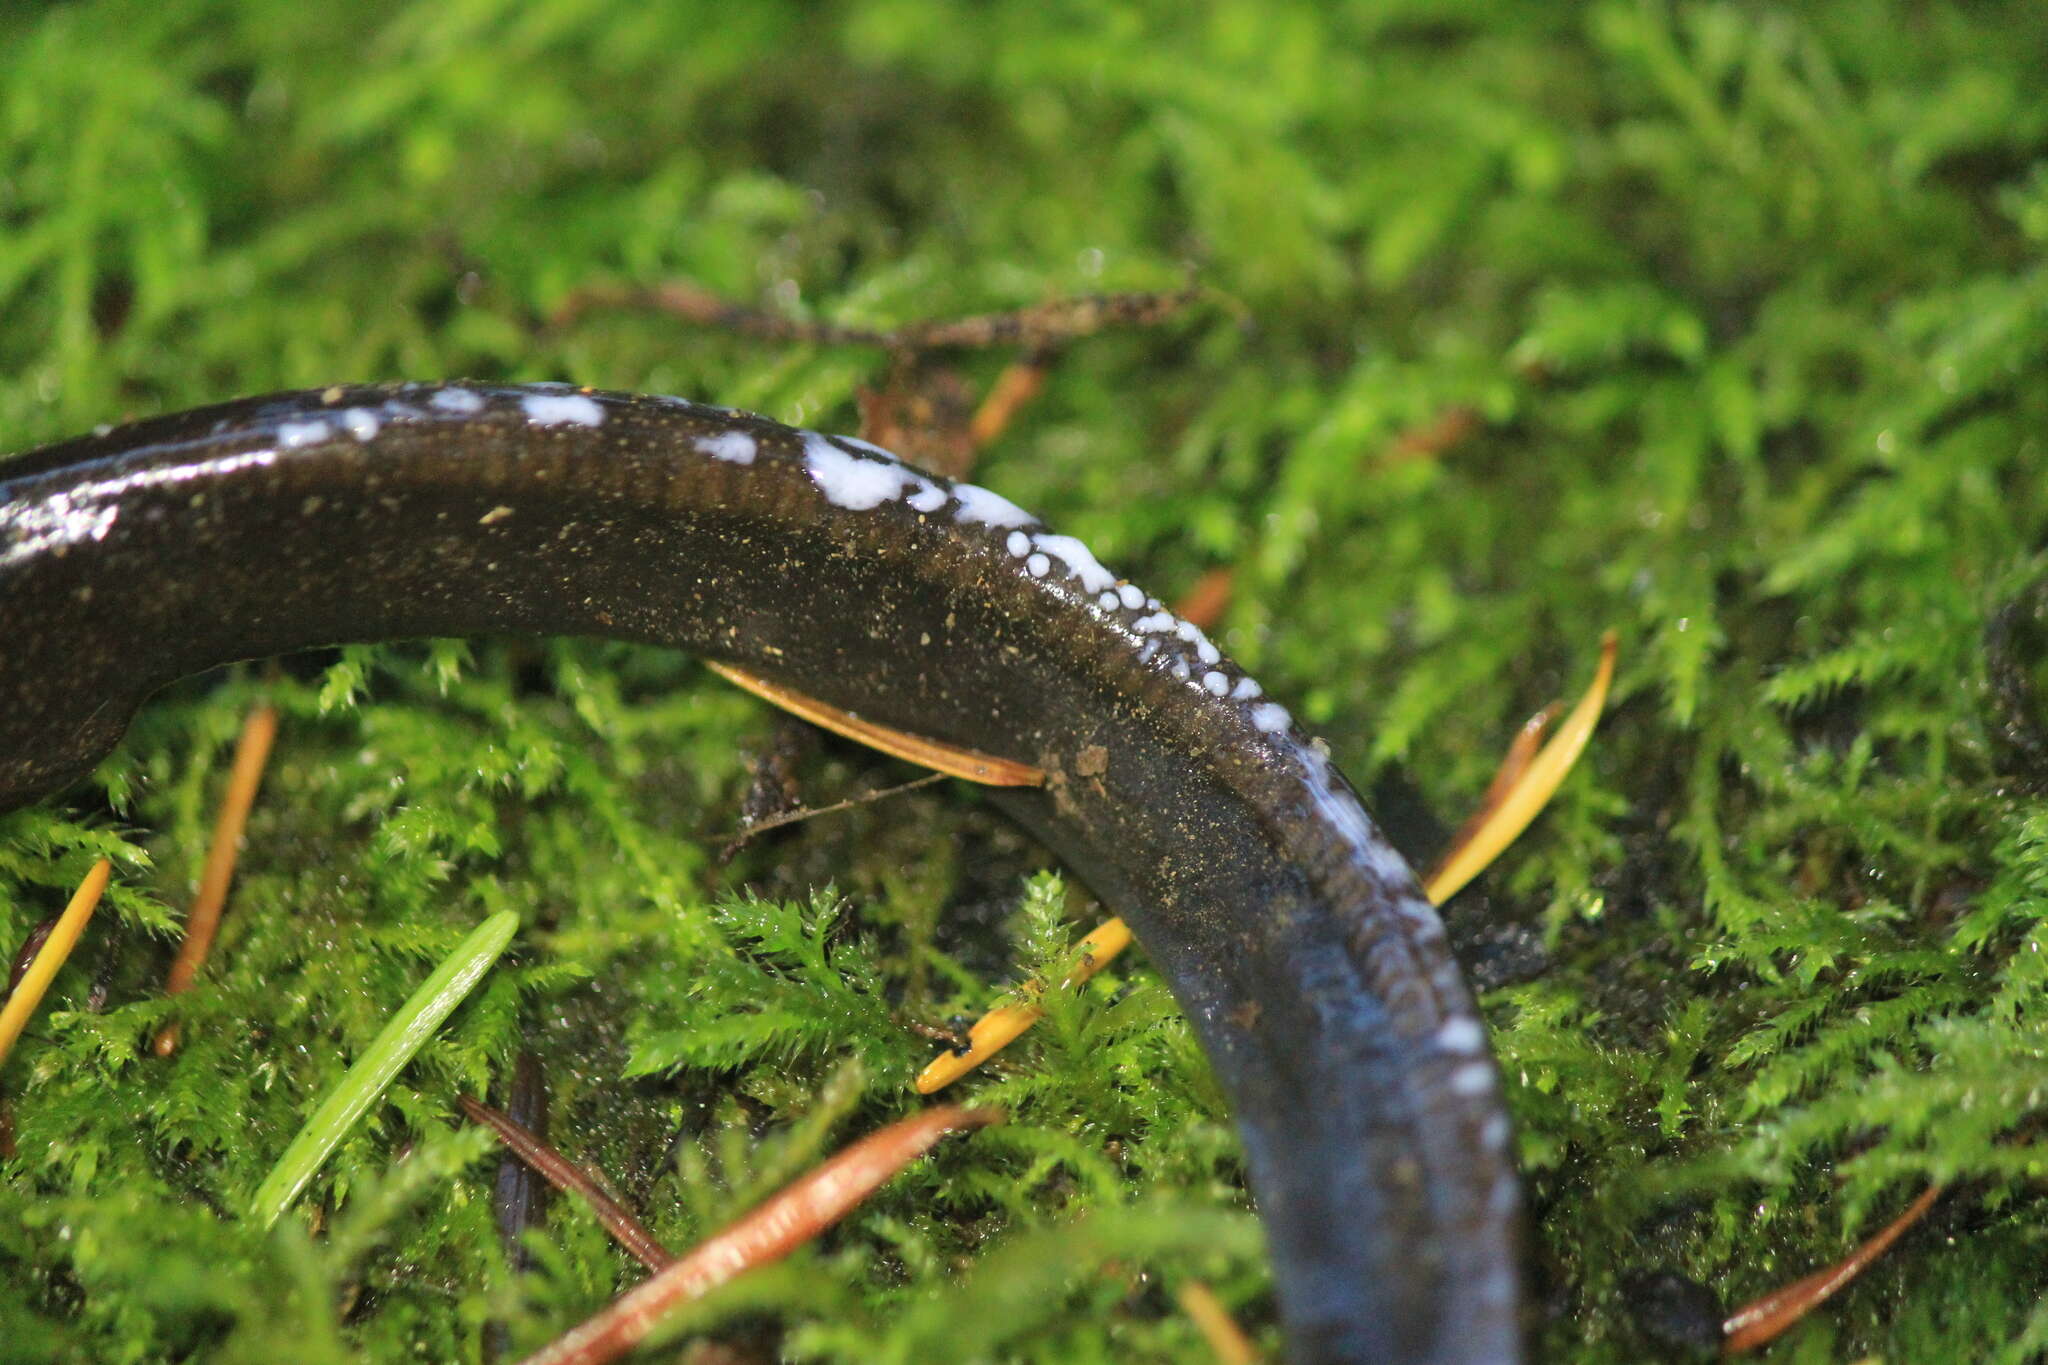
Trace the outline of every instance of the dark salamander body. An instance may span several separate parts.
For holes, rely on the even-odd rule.
[[[1043,767],[1047,785],[992,793],[1130,922],[1193,1021],[1237,1109],[1295,1362],[1507,1362],[1519,1359],[1516,1193],[1506,1118],[1483,1031],[1432,909],[1343,779],[1274,702],[1196,630],[995,493],[922,475],[872,447],[680,400],[567,389],[446,384],[339,388],[242,401],[125,426],[0,463],[0,810],[29,802],[91,771],[152,690],[208,666],[317,645],[489,632],[596,635],[676,646],[747,670],[888,726]]]

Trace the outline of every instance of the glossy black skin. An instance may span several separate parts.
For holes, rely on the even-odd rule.
[[[1059,572],[1034,579],[1004,528],[962,519],[951,484],[943,507],[921,513],[899,496],[863,510],[834,504],[806,466],[802,434],[760,418],[664,399],[589,393],[600,422],[537,424],[528,403],[572,390],[418,385],[287,393],[146,421],[0,462],[0,810],[31,801],[86,774],[117,740],[136,706],[163,683],[218,664],[316,645],[488,632],[597,635],[665,644],[730,662],[878,722],[1045,768],[1047,786],[994,793],[1130,923],[1188,1012],[1236,1108],[1276,1274],[1290,1357],[1297,1362],[1507,1362],[1520,1359],[1515,1186],[1498,1086],[1436,916],[1326,760],[1292,727],[1256,726],[1249,704],[1204,691],[1190,644],[1140,633],[1137,617]],[[709,457],[696,440],[728,433],[751,435],[760,453],[749,465]],[[375,431],[343,429],[350,411],[372,413]],[[842,445],[879,475],[899,467]]]

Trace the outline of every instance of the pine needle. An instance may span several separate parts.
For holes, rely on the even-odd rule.
[[[288,1207],[349,1131],[452,1011],[461,1003],[510,943],[520,924],[517,913],[505,910],[491,916],[475,928],[409,998],[310,1117],[251,1200],[251,1213],[267,1227]]]

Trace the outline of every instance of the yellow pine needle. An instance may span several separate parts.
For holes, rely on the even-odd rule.
[[[1448,854],[1424,885],[1431,902],[1440,904],[1481,872],[1523,832],[1550,799],[1583,752],[1601,714],[1612,681],[1617,651],[1616,635],[1611,630],[1602,637],[1600,663],[1592,684],[1550,740],[1484,820]]]
[[[1027,1031],[1043,1016],[1044,1010],[1036,1004],[1010,1004],[989,1011],[970,1030],[968,1051],[959,1054],[948,1052],[936,1057],[915,1080],[915,1089],[922,1094],[930,1094],[956,1081]],[[1084,983],[1132,942],[1131,931],[1121,918],[1112,918],[1088,934],[1075,946],[1078,957],[1062,984],[1070,989]]]
[[[963,779],[992,786],[1036,786],[1044,784],[1044,771],[1030,765],[982,753],[885,727],[729,664],[706,660],[706,667],[732,684],[811,723],[895,757]]]
[[[1255,1346],[1213,1292],[1203,1282],[1190,1280],[1182,1285],[1177,1295],[1181,1307],[1195,1323],[1220,1365],[1258,1365],[1260,1357]]]
[[[4,1061],[57,973],[74,948],[109,881],[112,863],[102,857],[86,875],[30,966],[0,1012],[0,1063]]]
[[[1602,636],[1600,661],[1592,685],[1533,760],[1527,754],[1548,725],[1549,711],[1536,716],[1519,734],[1477,810],[1448,854],[1425,881],[1424,891],[1434,905],[1442,903],[1484,869],[1521,834],[1550,799],[1583,752],[1603,710],[1616,663],[1617,641],[1612,630]],[[1011,1004],[989,1011],[971,1028],[967,1052],[940,1054],[914,1081],[918,1093],[929,1094],[952,1084],[1031,1028],[1044,1013],[1037,1005]],[[1131,943],[1131,933],[1120,917],[1105,922],[1079,942],[1083,955],[1064,983],[1071,987],[1085,981]]]

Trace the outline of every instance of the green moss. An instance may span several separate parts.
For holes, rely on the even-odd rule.
[[[1772,1358],[2028,1359],[2048,1341],[2038,1105],[2048,1083],[2047,816],[2035,743],[1986,684],[1985,627],[2043,572],[2048,371],[2048,45],[2032,5],[1404,5],[950,6],[924,0],[682,7],[575,0],[335,7],[109,0],[0,15],[0,446],[20,448],[124,416],[341,378],[553,378],[694,395],[845,430],[878,356],[756,344],[627,313],[544,322],[578,285],[677,277],[835,322],[885,323],[1198,278],[1229,301],[1074,350],[981,475],[1164,595],[1234,565],[1225,645],[1321,731],[1354,777],[1456,823],[1522,715],[1583,683],[1604,626],[1623,634],[1616,707],[1551,812],[1452,912],[1467,940],[1523,925],[1548,943],[1549,968],[1487,997],[1529,1171],[1547,1358],[1604,1363],[1656,1356],[1628,1312],[1631,1277],[1675,1268],[1735,1302],[1833,1259],[1932,1178],[1954,1185],[1932,1220]],[[477,642],[334,652],[180,684],[147,711],[92,787],[0,820],[0,944],[17,942],[102,852],[121,866],[110,904],[7,1072],[20,1154],[0,1168],[0,1358],[480,1359],[490,1321],[530,1347],[636,1276],[581,1213],[558,1204],[516,1277],[492,1230],[487,1150],[451,1111],[531,1047],[548,1065],[557,1135],[680,1245],[816,1154],[902,1111],[926,1046],[901,1025],[970,1014],[1037,969],[1094,914],[967,791],[937,790],[816,822],[715,863],[767,716],[675,656],[602,644]],[[1017,1121],[940,1149],[833,1237],[691,1318],[816,1359],[1182,1360],[1199,1352],[1164,1287],[1197,1272],[1277,1339],[1229,1121],[1183,1022],[1136,953],[965,1088]],[[272,1237],[238,1213],[307,1112],[427,969],[491,911],[523,917],[514,950],[345,1143]],[[286,717],[214,964],[174,1010],[157,994],[241,712],[261,693]],[[818,803],[896,776],[882,761],[836,746],[804,772]],[[1437,456],[1393,458],[1402,436],[1461,408],[1478,428]],[[174,1015],[188,1044],[166,1063],[144,1045]]]

